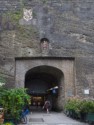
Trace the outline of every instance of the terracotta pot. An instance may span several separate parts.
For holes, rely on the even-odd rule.
[[[0,119],[0,124],[4,122],[4,119]]]
[[[4,118],[4,114],[0,114],[0,119],[3,119]]]

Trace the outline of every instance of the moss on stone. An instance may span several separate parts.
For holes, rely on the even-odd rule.
[[[11,14],[10,17],[11,15],[11,20],[14,22],[18,22],[19,20],[22,16],[22,12],[21,11],[17,11],[14,13],[9,13]]]
[[[22,12],[21,11],[17,11],[13,12],[8,11],[2,14],[2,25],[1,23],[2,27],[2,30],[14,30],[14,27],[13,29],[14,25],[16,28],[19,24],[20,17],[21,19],[22,17]]]
[[[37,29],[32,26],[28,26],[18,25],[17,29],[18,27],[17,31],[18,30],[20,34],[20,36],[28,38],[32,38],[30,37],[32,36],[35,37],[33,36],[38,35],[38,33]],[[32,34],[32,35],[31,35],[31,34]]]

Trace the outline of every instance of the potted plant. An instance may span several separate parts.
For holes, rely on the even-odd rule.
[[[86,116],[88,111],[87,108],[88,108],[87,105],[87,101],[85,100],[81,100],[80,106],[79,107],[80,119],[82,121],[86,121]]]
[[[94,122],[94,101],[90,100],[91,101],[87,101],[87,110],[86,121],[93,122]]]
[[[14,122],[18,120],[19,120],[21,111],[22,111],[22,107],[24,107],[28,101],[29,97],[30,96],[26,94],[26,90],[22,88],[15,88],[13,89],[5,89],[2,91],[2,95],[0,99],[0,101],[4,109],[4,115],[5,121],[10,121],[11,119],[13,123]]]
[[[68,100],[67,101],[64,107],[66,111],[66,114],[71,117],[74,118],[78,119],[79,115],[79,110],[80,100],[79,100],[75,98],[72,98]]]
[[[90,100],[83,99],[85,100],[81,100],[80,106],[79,109],[80,117],[81,121],[90,121],[90,119],[93,119],[94,122],[94,101]],[[92,115],[92,116],[91,117],[91,115]]]
[[[78,100],[75,96],[74,98],[70,98],[66,103],[65,105],[65,109],[67,113],[66,114],[71,117],[74,118],[80,118],[81,122],[82,121],[94,122],[94,100],[82,99],[79,98]]]

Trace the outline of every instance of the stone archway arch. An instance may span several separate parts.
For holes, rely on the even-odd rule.
[[[26,72],[25,77],[25,88],[28,88],[30,94],[33,95],[43,95],[47,96],[52,103],[52,105],[53,109],[57,108],[62,109],[62,107],[63,106],[59,105],[63,103],[61,101],[63,96],[63,100],[65,98],[64,87],[65,89],[64,85],[65,87],[64,82],[64,76],[63,72],[59,69],[55,67],[51,66],[43,65],[39,66],[33,68]],[[54,92],[56,93],[53,93]]]
[[[64,102],[68,97],[75,95],[75,71],[74,58],[70,58],[68,57],[64,58],[56,57],[34,57],[30,58],[16,58],[15,73],[15,86],[18,87],[25,87],[25,78],[26,74],[30,73],[32,69],[32,72],[36,72],[40,71],[42,74],[42,70],[46,71],[43,73],[46,73],[53,76],[53,77],[57,79],[59,86],[59,93],[58,100],[60,100],[56,102],[58,102],[58,105],[62,110]],[[62,74],[64,75],[59,75]]]
[[[60,77],[59,78],[62,77],[62,75],[64,75],[61,69],[58,68],[50,65],[38,65],[40,66],[36,66],[32,68],[27,71],[26,72],[25,76],[29,74],[30,72],[34,72],[33,73],[37,71],[37,72],[41,73],[39,72],[49,73],[53,75],[54,73],[55,77],[58,77],[56,78]]]

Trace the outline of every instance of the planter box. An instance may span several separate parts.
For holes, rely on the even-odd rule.
[[[71,117],[72,115],[72,111],[70,110],[66,110],[66,112],[65,112],[67,116]]]
[[[80,120],[85,122],[86,120],[87,113],[81,112],[80,115]]]
[[[72,118],[77,119],[78,119],[78,114],[73,110],[67,110],[66,115]]]
[[[88,113],[86,116],[86,120],[89,122],[94,122],[94,113]]]

